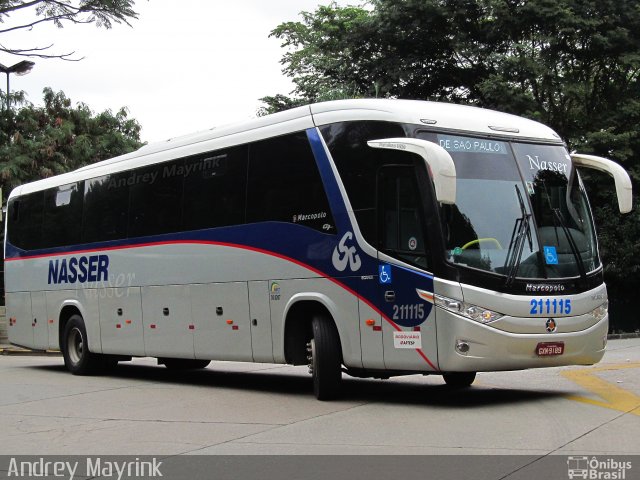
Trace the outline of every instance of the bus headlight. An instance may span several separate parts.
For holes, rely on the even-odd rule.
[[[443,309],[460,315],[480,323],[485,324],[490,323],[497,320],[504,315],[483,307],[463,302],[439,295],[434,295],[435,304]]]
[[[608,312],[608,301],[605,301],[604,303],[595,309],[591,312],[592,316],[598,321],[602,320],[607,314]]]

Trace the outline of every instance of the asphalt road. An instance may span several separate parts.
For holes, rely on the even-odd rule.
[[[376,455],[416,454],[599,455],[640,455],[640,339],[610,340],[605,360],[594,366],[479,374],[472,389],[450,392],[439,377],[408,376],[385,381],[345,378],[345,395],[341,401],[319,402],[313,398],[307,368],[260,364],[214,362],[204,371],[174,374],[148,358],[122,364],[111,376],[79,377],[66,373],[60,356],[0,356],[0,453],[40,455],[55,454],[92,455],[122,454],[147,455],[219,454],[353,454]]]

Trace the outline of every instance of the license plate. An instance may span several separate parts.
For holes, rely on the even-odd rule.
[[[564,342],[546,342],[544,343],[538,343],[536,347],[536,354],[539,356],[553,356],[562,355],[564,352]]]

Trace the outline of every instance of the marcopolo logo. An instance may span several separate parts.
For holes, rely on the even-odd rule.
[[[350,270],[354,272],[359,270],[361,266],[361,260],[358,254],[355,246],[350,246],[346,243],[353,239],[353,232],[347,231],[333,251],[332,262],[335,269],[341,272],[345,270],[349,266]]]
[[[590,458],[587,456],[569,456],[567,460],[568,474],[569,479],[579,478],[587,480],[627,480],[627,471],[632,469],[632,462],[617,460],[612,458],[600,459],[594,456]]]

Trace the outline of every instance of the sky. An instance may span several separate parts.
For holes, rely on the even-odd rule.
[[[49,86],[55,91],[62,90],[74,103],[84,102],[96,113],[108,109],[115,112],[126,106],[130,115],[142,125],[141,140],[153,142],[255,117],[256,112],[260,106],[259,98],[279,93],[288,94],[294,89],[291,80],[283,75],[280,60],[285,52],[278,39],[269,38],[269,33],[282,22],[301,20],[300,11],[314,11],[318,5],[328,5],[332,0],[183,0],[179,2],[167,0],[137,0],[135,6],[140,18],[131,22],[132,27],[116,24],[109,30],[91,25],[67,25],[62,29],[47,25],[40,25],[27,32],[1,34],[3,45],[18,48],[54,44],[51,50],[57,53],[76,52],[75,58],[85,58],[77,63],[53,59],[29,59],[36,63],[30,74],[23,76],[11,76],[10,90],[24,90],[27,94],[27,100],[37,105],[42,105],[42,90]],[[0,53],[0,63],[10,66],[23,58]],[[17,14],[4,21],[4,28],[20,20]],[[340,6],[357,2],[339,1]],[[3,78],[0,88],[7,89]]]

